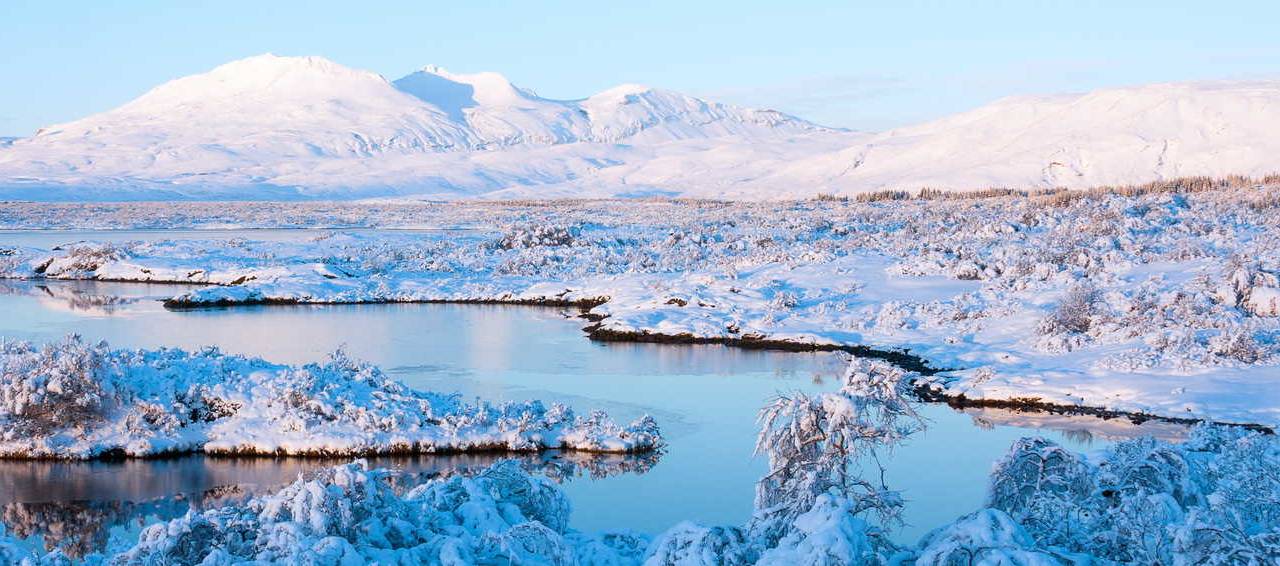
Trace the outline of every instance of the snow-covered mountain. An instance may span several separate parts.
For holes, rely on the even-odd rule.
[[[1065,96],[1012,98],[942,120],[874,135],[826,128],[775,111],[744,109],[638,85],[623,85],[577,101],[544,99],[495,73],[455,74],[431,66],[394,81],[320,58],[262,55],[222,65],[212,71],[171,81],[118,108],[69,123],[42,128],[34,137],[0,142],[0,198],[44,199],[386,197],[461,198],[671,195],[754,199],[931,187],[961,190],[1000,186],[1031,188],[1139,182],[1185,175],[1264,174],[1280,169],[1280,81],[1165,84]]]
[[[992,187],[1040,188],[1063,187],[1079,188],[1112,184],[1125,184],[1196,175],[1221,176],[1240,174],[1259,176],[1280,171],[1280,81],[1221,81],[1159,84],[1070,95],[1006,98],[975,110],[919,125],[886,132],[839,152],[799,161],[791,170],[779,172],[779,178],[807,178],[810,183],[827,184],[838,191],[930,187],[959,190]]]

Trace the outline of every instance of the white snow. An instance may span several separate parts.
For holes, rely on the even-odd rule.
[[[32,137],[0,142],[0,198],[44,200],[380,198],[546,198],[656,195],[760,200],[889,190],[1080,187],[1140,183],[1186,176],[1266,175],[1280,170],[1280,81],[1166,83],[1072,95],[1009,98],[948,118],[873,135],[825,128],[775,111],[740,108],[630,83],[575,101],[547,100],[493,72],[458,74],[431,65],[395,81],[319,58],[260,55],[169,82],[114,110],[42,129]]]

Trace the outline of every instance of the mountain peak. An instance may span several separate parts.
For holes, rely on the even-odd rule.
[[[441,107],[468,107],[477,105],[494,106],[512,106],[537,97],[530,92],[515,86],[501,74],[494,72],[483,72],[468,74],[452,73],[438,65],[426,65],[418,71],[393,82],[398,88],[423,100]],[[440,99],[446,99],[442,105]]]
[[[367,77],[381,77],[375,73],[345,66],[320,56],[282,56],[271,53],[266,53],[236,60],[218,66],[206,74],[222,78],[246,82],[258,80],[278,78],[282,75],[291,73]]]
[[[600,92],[588,98],[588,100],[596,100],[600,101],[618,99],[624,99],[629,96],[633,96],[645,94],[656,91],[651,86],[635,83],[623,83]]]
[[[236,99],[242,97],[274,97],[292,100],[312,98],[328,93],[370,94],[382,90],[389,90],[389,84],[381,75],[368,71],[350,68],[318,56],[280,56],[268,53],[244,58],[220,65],[209,71],[176,79],[160,85],[124,106],[123,110],[158,112],[165,108],[201,101]]]

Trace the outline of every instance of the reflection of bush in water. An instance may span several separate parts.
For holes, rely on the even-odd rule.
[[[10,281],[0,280],[0,295],[34,296],[44,301],[52,301],[73,311],[106,314],[112,314],[123,306],[139,303],[141,299],[108,294],[95,293],[78,282],[67,282],[35,285],[24,281]]]
[[[215,486],[193,495],[180,493],[143,502],[110,501],[11,502],[0,506],[0,518],[10,535],[20,538],[40,537],[46,550],[59,549],[69,557],[78,558],[105,548],[112,527],[141,527],[156,521],[166,521],[182,516],[190,510],[198,511],[243,503],[252,497],[274,493],[293,481],[294,477],[278,477],[265,484],[236,484]],[[499,461],[514,459],[526,470],[559,483],[580,477],[596,480],[629,473],[644,474],[657,464],[661,453],[629,454],[588,453],[567,451],[509,456],[501,454],[464,454],[433,457],[383,458],[374,460],[375,465],[398,470],[386,479],[395,492],[402,495],[418,485],[455,476],[471,477],[480,474]],[[304,464],[315,466],[301,475],[308,478],[344,460],[304,460]],[[47,466],[35,466],[29,473],[46,476],[45,484],[55,481],[54,462]],[[242,462],[251,466],[256,462],[271,464],[273,460],[249,459]]]
[[[109,295],[95,294],[73,287],[53,287],[42,285],[38,287],[45,297],[62,302],[73,311],[89,312],[109,314],[114,313],[119,307],[136,303],[139,299]]]
[[[138,527],[157,519],[167,520],[181,516],[191,506],[180,498],[141,504],[116,501],[84,502],[10,503],[0,507],[0,516],[10,535],[20,538],[40,537],[46,550],[59,549],[69,557],[78,558],[102,549],[107,542],[110,528],[127,525]]]

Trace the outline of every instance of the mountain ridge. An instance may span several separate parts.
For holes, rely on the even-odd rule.
[[[535,198],[633,196],[676,196],[746,199],[794,198],[885,190],[1080,187],[1143,182],[1185,176],[1261,175],[1280,169],[1280,81],[1207,81],[1145,85],[1065,95],[1007,97],[967,112],[874,134],[829,129],[780,112],[736,107],[644,85],[623,84],[575,101],[546,99],[492,72],[460,74],[431,64],[396,80],[317,57],[285,57],[267,54],[229,62],[207,72],[171,80],[112,110],[41,129],[34,137],[0,141],[0,198],[107,200],[142,195],[153,198],[351,198],[388,197],[461,198]]]

